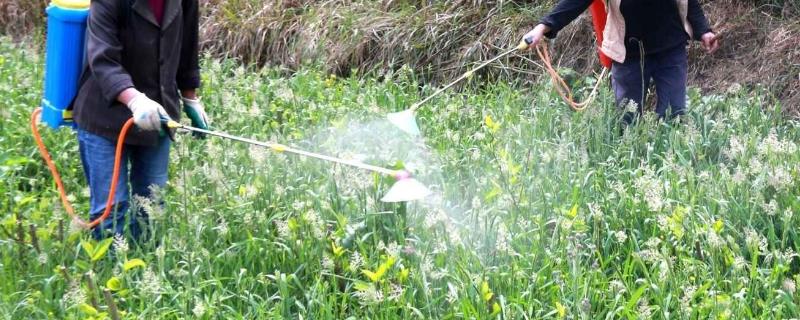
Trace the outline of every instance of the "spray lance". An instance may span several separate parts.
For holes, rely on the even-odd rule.
[[[288,153],[296,155],[335,163],[349,166],[364,170],[392,177],[397,181],[381,199],[384,202],[404,202],[418,200],[426,197],[431,194],[430,190],[417,180],[413,178],[412,174],[406,170],[396,170],[368,164],[358,161],[339,158],[331,156],[298,149],[282,144],[270,142],[264,142],[237,136],[222,132],[209,130],[188,126],[172,120],[166,119],[162,119],[162,123],[169,129],[180,129],[191,132],[209,135],[262,147],[266,148],[279,153]]]
[[[527,50],[532,42],[532,39],[522,39],[519,44],[482,63],[476,67],[466,72],[454,80],[423,99],[415,103],[409,108],[403,111],[387,114],[387,120],[401,130],[413,136],[420,136],[420,131],[414,116],[415,112],[424,104],[461,81],[471,77],[474,73],[492,63],[515,52]],[[574,101],[572,91],[553,66],[545,42],[535,48],[538,55],[544,63],[544,68],[552,79],[557,91],[564,101],[575,111],[582,111],[593,99],[601,81],[596,82],[595,86],[585,101],[579,103]],[[593,19],[595,32],[597,36],[598,45],[602,43],[602,32],[606,21],[604,0],[594,0],[590,8]],[[607,71],[611,66],[611,60],[601,52],[599,52],[601,64],[605,67],[600,75],[600,79],[604,78]]]

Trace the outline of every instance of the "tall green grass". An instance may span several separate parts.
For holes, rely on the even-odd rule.
[[[387,112],[402,110],[435,88],[419,86],[416,73],[408,68],[371,77],[341,79],[306,68],[286,78],[274,69],[244,68],[232,62],[204,58],[202,95],[216,129],[264,140],[271,140],[349,157],[375,146],[359,143],[377,137],[386,140],[384,149],[405,148],[415,152],[419,176],[438,193],[426,201],[392,206],[377,201],[392,181],[366,173],[216,139],[196,140],[181,134],[173,149],[169,187],[163,191],[164,209],[140,200],[151,213],[154,240],[139,246],[120,238],[106,252],[86,234],[70,227],[51,180],[30,138],[27,118],[40,99],[41,55],[3,41],[0,47],[0,178],[0,313],[8,318],[103,318],[111,315],[101,291],[106,287],[123,318],[310,318],[314,319],[487,318],[517,319],[540,318],[770,319],[799,317],[796,283],[800,265],[797,255],[798,165],[798,124],[781,116],[780,106],[757,92],[737,91],[711,97],[690,92],[690,114],[679,123],[660,123],[650,117],[621,134],[611,95],[606,89],[586,113],[573,113],[562,103],[547,82],[525,87],[506,83],[470,84],[463,92],[444,94],[417,114],[425,140],[414,144],[390,127],[379,125]],[[73,134],[68,130],[46,131],[45,140],[57,162],[79,212],[85,212],[88,200]],[[343,134],[376,127],[384,130],[342,142]],[[367,161],[388,167],[396,163],[368,153]]]

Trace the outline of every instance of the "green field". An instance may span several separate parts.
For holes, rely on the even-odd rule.
[[[392,183],[391,178],[214,138],[199,141],[180,133],[173,149],[169,188],[163,191],[164,209],[141,200],[153,219],[154,240],[139,246],[122,239],[114,240],[109,251],[69,223],[51,178],[30,136],[29,115],[41,100],[42,53],[2,41],[0,47],[0,313],[4,318],[110,318],[109,304],[101,292],[107,288],[123,319],[401,319],[412,318],[435,319],[772,319],[800,317],[798,230],[800,156],[797,149],[799,124],[783,117],[779,106],[763,94],[734,88],[721,97],[690,93],[690,114],[679,123],[660,123],[649,117],[621,135],[611,93],[606,87],[586,113],[571,112],[546,82],[530,87],[474,80],[462,90],[437,97],[417,115],[424,139],[412,139],[385,122],[385,113],[403,110],[436,88],[419,85],[412,70],[387,71],[362,78],[338,79],[308,68],[287,76],[276,70],[246,68],[232,62],[203,59],[203,95],[214,129],[390,167],[406,166],[435,192],[424,201],[389,205],[378,201]],[[76,138],[70,130],[42,130],[78,212],[87,212],[88,193],[79,162]]]

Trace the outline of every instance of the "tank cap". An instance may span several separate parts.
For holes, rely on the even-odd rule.
[[[88,9],[90,6],[90,0],[52,0],[53,5],[65,9]]]

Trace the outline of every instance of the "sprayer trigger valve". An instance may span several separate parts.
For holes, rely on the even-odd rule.
[[[272,149],[277,152],[283,152],[285,151],[287,147],[285,145],[279,144],[275,144],[271,146],[271,150]]]

